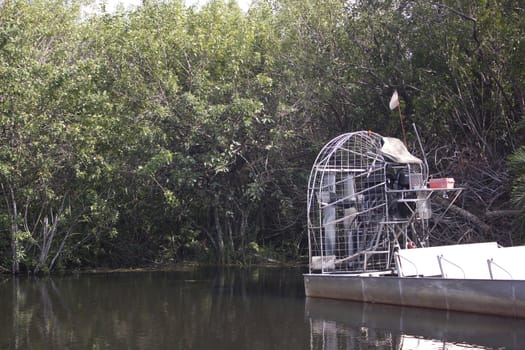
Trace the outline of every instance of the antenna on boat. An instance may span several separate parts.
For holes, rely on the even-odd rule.
[[[426,154],[422,145],[421,139],[417,128],[415,123],[413,123],[413,128],[415,132],[422,155],[424,164],[425,166],[425,172],[423,175],[423,180],[425,184],[428,180],[428,173],[429,169]]]

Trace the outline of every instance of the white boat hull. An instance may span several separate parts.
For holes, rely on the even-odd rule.
[[[365,302],[456,311],[525,318],[525,280],[491,280],[469,279],[419,278],[404,278],[392,276],[383,276],[377,277],[346,274],[305,274],[304,279],[306,296],[324,298],[359,301]]]

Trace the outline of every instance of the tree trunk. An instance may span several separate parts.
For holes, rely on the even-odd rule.
[[[8,211],[8,215],[10,220],[10,227],[11,249],[12,263],[11,270],[12,274],[16,274],[19,272],[18,249],[18,212],[14,192],[11,186],[9,186],[9,194],[5,194],[6,206]],[[1,186],[5,193],[5,189],[3,183]]]
[[[16,275],[19,271],[18,250],[18,244],[17,240],[18,232],[18,227],[16,224],[16,216],[11,218],[12,221],[11,226],[11,241],[12,263],[12,273]],[[15,210],[16,208],[16,203],[15,205]]]
[[[220,219],[218,205],[214,205],[214,214],[215,228],[217,236],[217,244],[219,259],[219,263],[223,264],[225,260],[224,251],[224,234],[222,228],[220,224]]]

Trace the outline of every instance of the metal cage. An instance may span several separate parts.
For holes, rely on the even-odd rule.
[[[310,272],[333,273],[371,273],[375,271],[387,271],[394,266],[393,253],[396,249],[402,249],[412,246],[425,246],[428,239],[428,220],[431,216],[430,203],[431,190],[426,185],[428,174],[426,163],[410,154],[399,140],[385,137],[369,131],[360,131],[341,135],[333,139],[322,148],[315,161],[310,174],[307,199],[307,212],[310,261]]]

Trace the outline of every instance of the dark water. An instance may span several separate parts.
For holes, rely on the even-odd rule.
[[[318,350],[353,349],[525,349],[525,321],[519,320],[326,300],[304,298],[301,270],[272,268],[240,269],[199,268],[185,271],[116,273],[80,275],[46,278],[0,278],[0,349],[239,349],[314,349]]]

